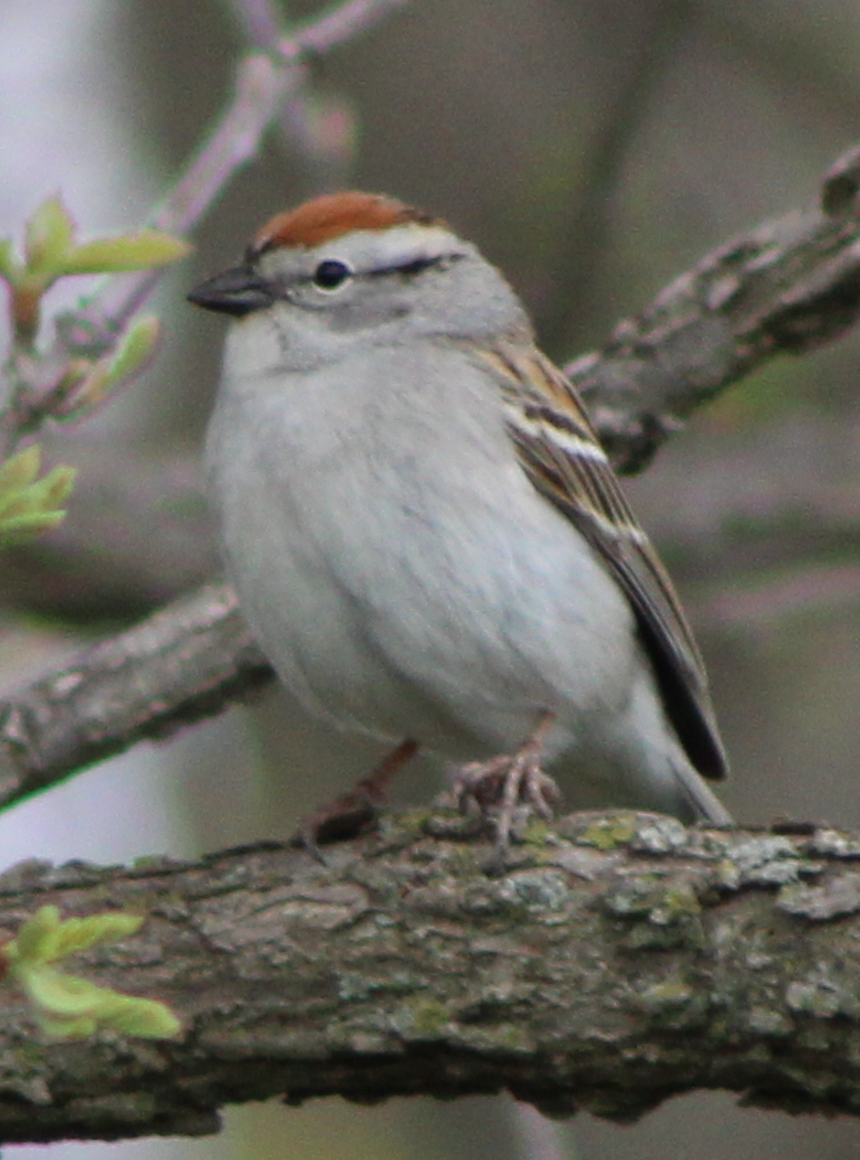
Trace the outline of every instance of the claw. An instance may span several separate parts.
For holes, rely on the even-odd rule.
[[[540,767],[545,734],[555,718],[553,713],[543,712],[532,732],[515,754],[496,756],[485,761],[469,763],[458,773],[456,791],[458,805],[464,814],[476,806],[485,820],[493,824],[495,831],[493,864],[499,872],[503,871],[511,839],[512,825],[518,808],[524,806],[543,819],[551,819],[560,795],[557,785]]]

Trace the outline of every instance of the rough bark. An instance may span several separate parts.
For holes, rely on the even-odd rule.
[[[25,863],[0,876],[0,927],[12,932],[39,904],[56,902],[65,916],[124,907],[148,915],[142,931],[122,944],[83,955],[71,970],[86,977],[169,1002],[185,1022],[177,1042],[147,1043],[104,1033],[80,1042],[44,1042],[34,1029],[26,1005],[5,993],[0,1049],[0,1139],[10,1142],[216,1131],[219,1110],[225,1103],[279,1096],[291,1103],[335,1093],[363,1103],[416,1092],[446,1097],[507,1090],[552,1115],[566,1116],[581,1108],[612,1119],[633,1120],[671,1095],[696,1088],[728,1088],[750,1103],[800,1111],[860,1114],[860,837],[821,830],[798,834],[688,830],[673,820],[649,814],[573,815],[551,832],[533,826],[503,877],[488,877],[483,868],[489,846],[427,834],[436,815],[413,813],[387,819],[382,834],[331,849],[327,866],[277,844],[224,852],[197,864],[153,859],[131,868]]]
[[[176,603],[130,630],[97,644],[68,666],[34,682],[18,694],[0,703],[0,807],[11,804],[144,739],[161,739],[184,726],[220,712],[230,701],[248,696],[272,678],[272,671],[238,612],[235,595],[229,587],[211,585]]]
[[[803,354],[836,339],[856,323],[860,307],[860,147],[855,147],[837,160],[823,178],[819,201],[803,210],[797,210],[728,241],[670,284],[640,315],[621,321],[607,345],[569,364],[565,369],[587,402],[600,435],[620,472],[638,471],[692,412],[776,354]]]

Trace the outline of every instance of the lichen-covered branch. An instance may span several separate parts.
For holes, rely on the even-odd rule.
[[[410,814],[387,819],[381,835],[332,848],[328,864],[275,844],[215,854],[201,863],[149,861],[131,869],[25,863],[0,877],[0,927],[12,935],[37,906],[52,902],[66,917],[121,907],[148,916],[138,935],[77,957],[76,974],[168,1003],[184,1022],[182,1038],[156,1044],[107,1034],[72,1042],[45,1042],[35,1031],[24,1000],[4,990],[0,1050],[0,1140],[10,1142],[216,1131],[220,1106],[279,1095],[293,1103],[332,1093],[364,1102],[405,1094],[455,1096],[506,1090],[551,1114],[569,1115],[580,1108],[614,1119],[634,1119],[671,1095],[697,1088],[728,1089],[749,1102],[800,1112],[860,1112],[860,837],[820,830],[801,835],[686,830],[674,820],[646,814],[572,815],[549,834],[537,830],[515,850],[509,873],[489,878],[482,867],[491,847],[427,835],[431,815]]]

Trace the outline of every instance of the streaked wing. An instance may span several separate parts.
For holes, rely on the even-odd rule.
[[[704,775],[718,779],[726,773],[726,761],[714,719],[702,660],[668,575],[632,513],[573,387],[555,366],[532,345],[500,344],[480,353],[495,371],[502,393],[509,430],[525,470],[535,487],[563,512],[591,543],[621,586],[632,605],[656,673],[668,715],[693,765]]]

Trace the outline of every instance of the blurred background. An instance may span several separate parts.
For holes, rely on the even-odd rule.
[[[0,682],[4,691],[215,574],[217,563],[200,490],[197,457],[216,379],[223,326],[184,303],[186,288],[239,256],[247,237],[272,213],[313,193],[346,184],[395,194],[446,217],[506,271],[531,308],[547,351],[561,362],[600,344],[620,318],[643,307],[668,280],[735,233],[815,198],[822,172],[843,149],[860,140],[860,7],[851,0],[413,0],[367,34],[319,63],[305,103],[269,134],[258,160],[235,180],[198,230],[196,254],[166,279],[156,304],[166,328],[162,354],[151,371],[93,421],[45,439],[51,456],[83,469],[66,526],[35,550],[4,557]],[[812,356],[779,359],[700,415],[628,489],[635,508],[671,568],[705,654],[734,772],[723,798],[742,823],[789,817],[860,827],[857,706],[860,699],[860,330]],[[60,189],[85,235],[137,227],[228,99],[237,60],[248,44],[240,0],[1,0],[0,5],[0,234],[18,236],[28,214],[43,197]],[[371,743],[333,736],[276,691],[162,746],[140,748],[0,817],[0,863],[30,856],[116,861],[161,850],[178,855],[290,832],[295,819],[366,771],[379,754]],[[414,1099],[362,1110],[332,1099],[297,1110],[273,1105],[230,1110],[224,1135],[207,1140],[56,1146],[38,1157],[103,1160],[299,1155],[305,1160],[433,1160],[447,1156],[535,1157],[552,1132],[501,1097],[442,1104]],[[734,1160],[738,1157],[840,1160],[858,1155],[860,1124],[743,1110],[720,1094],[678,1098],[632,1128],[581,1118],[556,1130],[558,1155],[585,1160]],[[398,788],[403,799],[426,800],[437,786],[438,770],[418,762]],[[284,19],[309,18],[320,5],[283,0]],[[300,138],[313,125],[314,149]]]

